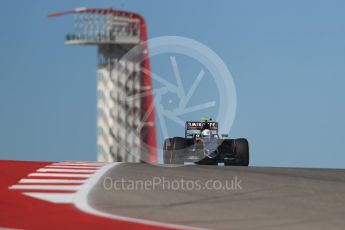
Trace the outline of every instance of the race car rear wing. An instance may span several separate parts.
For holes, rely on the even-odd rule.
[[[205,123],[206,122],[194,121],[187,121],[186,124],[186,130],[201,130],[203,126]],[[209,125],[209,129],[212,130],[218,130],[218,122],[213,122],[211,121],[206,123]]]
[[[197,133],[202,130],[205,124],[209,125],[208,126],[208,129],[210,129],[212,133],[217,133],[218,131],[218,122],[208,121],[209,122],[191,121],[187,121],[185,125],[185,137],[187,137]]]

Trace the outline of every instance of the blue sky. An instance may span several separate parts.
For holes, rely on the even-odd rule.
[[[65,33],[71,31],[73,24],[73,16],[50,19],[46,17],[49,12],[73,9],[82,6],[92,7],[115,8],[138,12],[146,18],[150,38],[169,35],[188,37],[203,43],[219,55],[231,71],[237,91],[237,113],[231,133],[231,137],[246,137],[250,140],[252,166],[326,167],[345,168],[344,120],[345,114],[344,100],[345,70],[345,1],[318,1],[271,1],[267,0],[257,1],[192,1],[161,1],[157,0],[133,1],[66,1],[24,1],[9,0],[0,2],[0,25],[2,29],[0,40],[0,159],[13,159],[52,161],[67,160],[96,160],[96,110],[96,47],[70,47],[63,44]],[[169,76],[171,70],[163,65],[160,60],[152,60],[152,70],[163,76]],[[196,72],[180,57],[181,71],[187,71],[186,76]],[[183,135],[183,129],[176,128],[171,131],[176,135]]]

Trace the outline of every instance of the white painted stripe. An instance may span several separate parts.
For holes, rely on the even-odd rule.
[[[74,166],[104,166],[104,164],[94,164],[78,163],[54,163],[50,165],[58,165],[63,166],[61,165]]]
[[[51,163],[54,164],[64,165],[69,164],[84,165],[94,165],[98,166],[100,165],[104,165],[106,164],[102,163],[92,162],[94,163],[90,162],[91,163],[83,162],[54,162],[56,163]]]
[[[9,187],[9,189],[13,189],[28,190],[57,190],[70,191],[74,191],[78,190],[81,186],[73,185],[13,185]]]
[[[61,162],[55,162],[58,163],[63,163],[67,162],[78,163],[92,163],[105,164],[105,162],[91,161],[76,161],[70,160],[66,160]]]
[[[48,165],[43,168],[64,168],[79,169],[98,169],[102,167],[103,166],[79,166],[71,165],[73,166],[69,165]]]
[[[64,204],[68,203],[72,203],[75,195],[75,193],[46,193],[38,192],[40,193],[30,192],[26,192],[22,194],[24,194],[31,197],[42,200],[47,201],[54,203],[60,203]]]
[[[40,168],[42,169],[38,169],[37,172],[74,172],[79,173],[77,172],[82,173],[93,173],[97,170],[83,169],[60,169],[44,168]]]
[[[91,174],[73,174],[57,173],[32,173],[27,176],[32,177],[56,177],[73,178],[86,178],[90,177]]]
[[[71,163],[76,164],[89,164],[100,165],[104,165],[107,163],[101,162],[97,162],[93,161],[95,162],[90,162],[84,161],[86,162],[80,161],[65,161],[61,162],[54,162],[56,163],[67,164]]]
[[[18,182],[21,183],[35,183],[50,184],[54,184],[54,183],[58,184],[62,183],[61,184],[81,183],[81,184],[83,183],[87,180],[82,180],[64,179],[22,179]]]
[[[108,164],[103,167],[90,177],[77,193],[73,200],[74,205],[80,210],[90,214],[111,219],[136,223],[151,226],[156,226],[160,227],[177,229],[194,230],[200,230],[205,228],[200,228],[187,226],[160,222],[148,220],[129,217],[112,214],[105,212],[100,211],[96,209],[92,208],[88,202],[88,196],[93,187],[98,183],[102,176],[106,174],[109,170],[121,164],[122,163],[116,162],[114,163]]]

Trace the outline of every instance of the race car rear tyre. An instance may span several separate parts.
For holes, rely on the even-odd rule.
[[[249,146],[248,142],[245,138],[241,138],[239,139],[235,139],[234,141],[234,145],[236,157],[236,161],[233,163],[231,163],[231,165],[240,166],[248,166],[249,164]]]
[[[171,153],[173,144],[173,138],[167,138],[169,139],[165,139],[163,147],[163,160],[164,164],[172,164],[172,151]]]
[[[185,151],[185,138],[179,137],[174,137],[173,140],[171,162],[170,164],[182,164],[184,163]]]

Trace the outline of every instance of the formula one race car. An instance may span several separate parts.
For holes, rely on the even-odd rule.
[[[185,137],[177,137],[165,139],[163,149],[164,164],[182,164],[190,162],[198,164],[216,165],[219,163],[224,163],[224,165],[249,166],[249,147],[248,142],[245,138],[235,139],[222,139],[228,135],[224,134],[219,137],[218,130],[218,122],[213,122],[212,119],[204,118],[196,122],[192,121],[187,121],[185,127]]]

